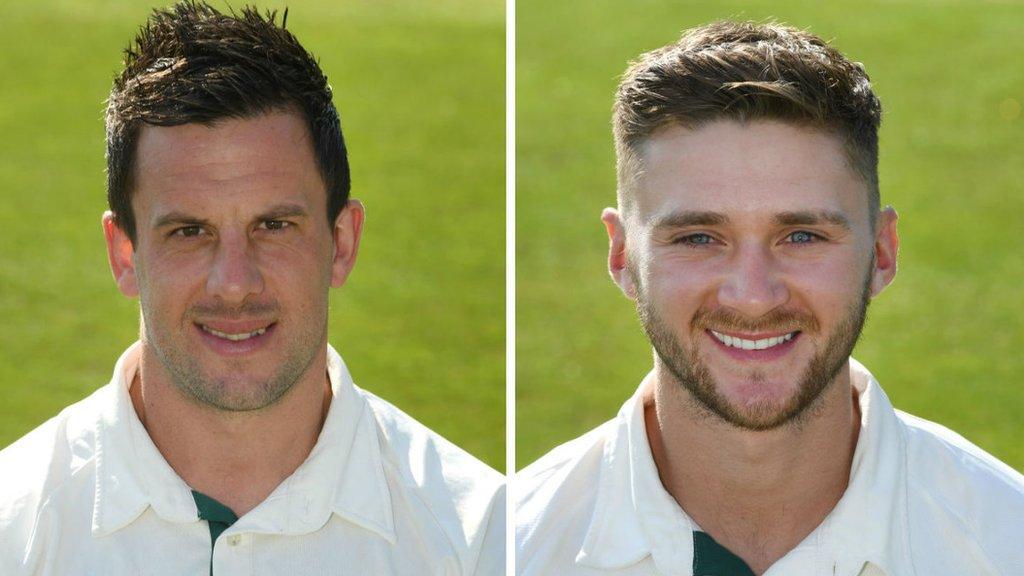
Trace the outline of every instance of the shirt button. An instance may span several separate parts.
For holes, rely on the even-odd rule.
[[[242,540],[241,535],[232,535],[228,537],[228,544],[233,547],[241,544]]]

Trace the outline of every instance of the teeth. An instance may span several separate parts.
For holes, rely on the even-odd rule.
[[[261,328],[251,333],[231,334],[225,333],[211,328],[205,325],[201,325],[203,330],[218,337],[228,339],[234,341],[240,341],[248,339],[252,337],[264,334],[266,332],[266,328]]]
[[[790,340],[795,336],[796,332],[792,332],[783,336],[769,338],[757,340],[747,340],[713,331],[711,331],[716,338],[727,346],[747,350],[762,350],[773,347]]]

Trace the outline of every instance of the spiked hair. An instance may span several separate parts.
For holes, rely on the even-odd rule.
[[[155,10],[124,54],[124,69],[114,80],[106,111],[107,200],[115,222],[135,243],[136,226],[131,203],[136,147],[143,126],[171,126],[193,123],[213,125],[220,119],[251,117],[277,111],[293,111],[304,118],[311,137],[320,174],[325,185],[329,227],[347,202],[350,188],[350,173],[340,121],[327,80],[316,60],[286,28],[287,9],[279,26],[275,10],[262,14],[250,6],[224,14],[202,1],[185,0],[167,9]]]

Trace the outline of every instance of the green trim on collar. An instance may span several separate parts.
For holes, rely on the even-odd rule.
[[[754,576],[753,572],[743,560],[719,544],[708,534],[698,531],[693,531],[694,542],[693,571],[694,576]]]
[[[228,528],[238,520],[238,516],[228,507],[216,500],[202,493],[192,490],[192,494],[198,511],[199,518],[208,522],[211,539],[211,554],[210,575],[212,576],[213,572],[212,567],[212,552],[217,538]]]

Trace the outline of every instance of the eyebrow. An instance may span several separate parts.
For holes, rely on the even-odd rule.
[[[278,204],[270,208],[257,216],[257,220],[270,220],[284,218],[302,217],[307,216],[307,211],[303,206],[296,204]]]
[[[692,226],[716,226],[728,224],[729,220],[728,217],[721,213],[709,211],[678,211],[664,216],[658,219],[654,225],[654,229],[680,228]]]
[[[307,211],[303,206],[296,204],[279,204],[271,207],[256,216],[255,220],[260,221],[307,216]],[[172,211],[157,218],[154,222],[153,227],[160,228],[165,226],[178,224],[193,225],[208,225],[210,221],[179,211]]]
[[[791,211],[779,213],[774,216],[774,224],[781,226],[809,226],[829,224],[841,227],[849,231],[852,227],[848,218],[839,212],[826,210],[820,211]],[[654,229],[664,229],[681,228],[693,226],[720,226],[728,224],[730,220],[725,214],[711,211],[679,211],[661,217],[654,224]]]
[[[775,223],[782,226],[811,226],[816,225],[829,224],[841,227],[846,230],[851,230],[851,224],[848,218],[844,215],[838,212],[825,210],[819,211],[801,211],[785,212],[775,215]]]
[[[153,228],[159,228],[174,224],[201,225],[209,224],[207,220],[193,216],[183,212],[174,211],[156,218],[153,224]]]

